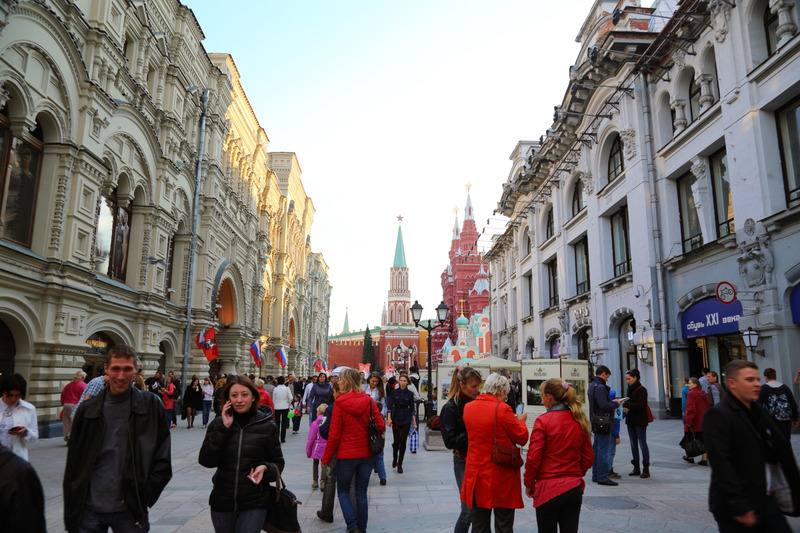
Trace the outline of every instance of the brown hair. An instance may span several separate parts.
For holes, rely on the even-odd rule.
[[[252,381],[245,375],[229,376],[223,391],[223,404],[230,400],[230,391],[233,385],[241,385],[249,389],[254,398],[250,410],[251,413],[255,413],[258,409],[260,396],[258,391]]]
[[[759,369],[756,364],[750,361],[744,360],[733,360],[726,365],[724,372],[727,380],[736,380],[738,376],[739,372],[745,368],[751,368],[757,370]]]
[[[691,377],[688,381],[694,385],[696,386],[694,387],[700,386],[699,379],[695,377]]]
[[[465,385],[474,380],[482,381],[482,376],[479,371],[472,367],[468,366],[462,366],[456,368],[453,373],[450,388],[448,394],[448,401],[455,397],[457,403],[458,399],[457,399],[463,385]]]
[[[559,378],[552,378],[542,383],[539,389],[541,395],[548,394],[552,396],[554,401],[566,404],[570,409],[573,417],[581,427],[589,440],[591,440],[591,426],[587,417],[582,408],[573,385],[564,381]],[[567,385],[566,389],[563,384]]]
[[[776,370],[772,368],[766,368],[763,373],[766,379],[772,380],[776,380],[777,378]]]
[[[369,383],[369,380],[373,378],[377,378],[378,382],[376,389],[377,388],[379,392],[379,400],[383,400],[385,396],[385,392],[381,375],[377,372],[372,372],[367,379],[367,383]]]
[[[138,368],[140,361],[134,349],[127,345],[119,344],[121,345],[116,345],[109,350],[104,361],[106,366],[110,366],[112,358],[120,358],[133,360],[134,366]]]

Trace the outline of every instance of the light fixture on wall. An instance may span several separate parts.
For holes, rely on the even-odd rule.
[[[750,351],[751,357],[756,354],[757,354],[765,358],[765,354],[764,350],[757,350],[756,348],[758,344],[759,338],[759,333],[751,327],[747,327],[749,328],[744,332],[742,334],[743,341],[747,349]]]
[[[638,347],[638,356],[641,361],[645,363],[652,364],[652,357],[650,348],[647,344],[643,344]]]

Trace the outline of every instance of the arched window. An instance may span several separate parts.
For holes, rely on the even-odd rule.
[[[131,229],[132,211],[130,205],[122,207],[118,204],[116,188],[107,196],[101,196],[98,205],[98,223],[96,231],[95,258],[98,272],[106,273],[110,277],[124,282],[126,278],[128,252]]]
[[[0,111],[0,168],[4,170],[0,175],[0,237],[9,240],[26,247],[30,248],[43,149],[43,132],[38,120],[35,128],[30,132],[26,131],[19,137],[12,136],[6,108]]]
[[[549,347],[550,358],[559,358],[560,356],[561,339],[559,335],[555,335],[548,341]]]
[[[522,256],[526,257],[531,254],[532,248],[531,241],[529,232],[528,228],[524,228],[522,232],[522,237],[521,242],[522,240],[521,248]]]
[[[772,12],[768,3],[764,3],[766,4],[764,15],[764,29],[767,47],[768,56],[773,55],[777,50],[778,39],[777,35],[778,21],[778,14]]]
[[[622,174],[624,170],[624,164],[622,152],[622,141],[618,134],[612,143],[609,154],[607,168],[608,182],[612,181]]]
[[[701,92],[701,88],[694,77],[690,80],[689,89],[689,121],[692,122],[698,118],[699,118],[701,111],[700,100]]]
[[[573,191],[572,202],[572,216],[574,217],[583,210],[586,206],[586,194],[582,180],[577,180]]]
[[[546,220],[546,224],[545,233],[546,239],[553,237],[554,233],[554,219],[553,208],[551,207],[548,212]]]

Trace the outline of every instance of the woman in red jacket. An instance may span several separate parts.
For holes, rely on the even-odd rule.
[[[463,417],[467,432],[469,446],[461,492],[461,500],[471,508],[472,526],[473,533],[489,533],[492,511],[494,511],[495,533],[513,532],[514,510],[524,508],[521,493],[520,468],[508,468],[494,463],[491,459],[494,442],[503,442],[509,445],[526,445],[528,438],[525,414],[515,415],[506,401],[510,387],[509,380],[496,373],[490,375],[483,386],[484,393],[465,406]]]
[[[361,389],[361,378],[358,372],[349,368],[341,371],[339,375],[340,394],[336,399],[331,421],[328,440],[322,463],[327,466],[335,455],[337,459],[337,489],[340,505],[346,521],[348,532],[366,531],[368,518],[367,490],[371,473],[375,465],[375,459],[370,450],[368,439],[368,428],[371,417],[382,434],[385,429],[385,423],[374,401]],[[358,513],[357,515],[350,497],[350,488],[354,475]]]
[[[684,421],[684,439],[690,439],[692,430],[696,439],[702,441],[702,424],[704,415],[709,408],[709,403],[707,394],[703,391],[697,378],[693,377],[689,381],[689,392],[687,396],[686,413]],[[706,453],[702,454],[702,460],[698,462],[699,465],[708,466]],[[683,459],[690,463],[694,463],[694,459],[684,455]]]
[[[585,485],[583,477],[592,465],[594,458],[591,440],[591,429],[589,421],[578,402],[575,390],[571,384],[558,378],[551,378],[540,386],[540,394],[547,412],[536,419],[531,435],[525,468],[524,481],[527,496],[533,498],[539,533],[555,533],[560,528],[560,533],[574,533],[578,531],[579,517]]]

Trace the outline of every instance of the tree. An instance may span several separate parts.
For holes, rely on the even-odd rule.
[[[371,334],[368,324],[364,336],[363,344],[362,359],[362,364],[370,364],[370,371],[374,371],[376,368],[375,352]]]

